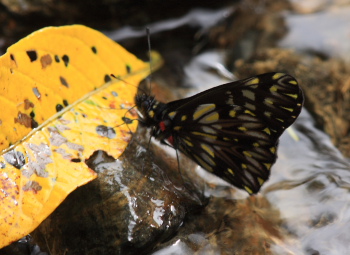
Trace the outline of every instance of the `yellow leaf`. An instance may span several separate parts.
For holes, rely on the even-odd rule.
[[[20,238],[35,229],[65,198],[74,189],[96,178],[96,173],[87,167],[85,161],[95,150],[105,150],[116,159],[123,152],[130,138],[130,133],[136,129],[137,121],[129,125],[123,125],[122,117],[129,113],[132,119],[132,111],[127,110],[134,105],[136,86],[149,72],[149,65],[139,60],[120,46],[99,32],[80,25],[60,27],[51,27],[40,30],[28,36],[9,48],[7,52],[0,59],[0,104],[2,109],[0,115],[0,201],[1,205],[0,220],[0,248]],[[123,81],[112,79],[110,74],[120,77]]]

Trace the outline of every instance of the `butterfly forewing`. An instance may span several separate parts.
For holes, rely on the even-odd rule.
[[[218,106],[223,105],[235,105],[244,107],[251,111],[265,121],[270,124],[270,127],[280,135],[284,129],[291,125],[299,114],[302,108],[303,98],[302,92],[297,82],[292,76],[281,73],[267,73],[264,74],[218,86],[200,93],[188,98],[171,102],[167,104],[170,111],[184,112],[200,104],[209,104],[214,103]]]
[[[293,123],[301,111],[303,100],[303,95],[295,79],[289,75],[278,73],[267,73],[250,78],[225,84],[200,93],[191,97],[171,102],[167,104],[157,103],[157,105],[143,110],[145,116],[144,123],[153,129],[152,135],[161,140],[170,143],[176,150],[177,148],[204,168],[209,171],[251,194],[258,192],[261,186],[269,177],[270,169],[276,158],[276,150],[278,139],[284,130]],[[141,99],[137,100],[138,107],[142,104]]]

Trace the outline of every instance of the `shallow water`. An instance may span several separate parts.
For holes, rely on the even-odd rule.
[[[278,160],[272,169],[269,181],[264,184],[260,193],[252,198],[243,191],[237,190],[220,179],[197,167],[194,172],[199,176],[198,181],[202,183],[202,192],[209,200],[208,205],[198,213],[187,212],[187,219],[183,220],[184,210],[179,212],[178,208],[167,208],[179,218],[175,228],[180,227],[166,240],[152,254],[233,254],[272,254],[347,254],[350,249],[349,215],[350,195],[350,163],[333,145],[327,135],[315,127],[313,119],[305,108],[294,125],[281,136],[278,152]],[[177,48],[181,43],[181,33],[187,33],[189,29],[178,32],[179,38],[175,39],[168,36],[162,37],[158,33],[170,33],[180,27],[190,27],[191,31],[199,30],[204,31],[234,9],[223,9],[215,11],[194,10],[187,15],[178,19],[163,21],[149,26],[156,45],[164,44],[170,48],[161,48],[170,67],[170,75],[154,76],[154,80],[161,79],[172,93],[183,97],[195,94],[211,87],[231,81],[235,78],[224,66],[225,57],[230,53],[223,50],[213,49],[207,50],[194,57],[190,54],[178,57],[178,52],[192,52],[192,48]],[[133,199],[143,200],[141,204],[149,199],[152,205],[151,218],[154,225],[162,225],[167,218],[163,200],[153,196],[154,190],[143,190],[145,198],[132,197],[128,192],[134,191],[124,187],[124,199],[129,200],[123,206],[139,205]],[[105,34],[119,40],[138,40],[138,44],[144,44],[143,50],[147,48],[145,38],[139,38],[144,32],[127,27],[121,30]],[[152,181],[156,178],[165,178],[160,167],[148,178]],[[131,220],[127,226],[131,235],[130,240],[137,238],[137,232],[133,232],[134,222]],[[178,194],[169,189],[159,196],[170,196],[169,193]],[[115,214],[116,210],[101,206],[111,214]],[[169,149],[170,158],[176,158],[175,151]],[[173,70],[179,70],[184,77],[180,77]],[[256,245],[255,253],[247,248]],[[114,179],[115,183],[124,184],[120,179]],[[143,175],[137,175],[138,181],[143,179]],[[102,240],[102,246],[111,240]],[[131,210],[135,219],[139,216]],[[111,176],[116,176],[115,171],[111,171]],[[105,185],[114,186],[114,181]],[[130,174],[129,180],[137,174]],[[89,191],[81,189],[80,194]],[[80,207],[76,215],[81,215]],[[162,181],[158,180],[157,185],[161,185]],[[188,38],[188,33],[182,35]],[[174,88],[180,87],[180,92]],[[169,181],[165,186],[171,186]],[[189,45],[184,42],[183,47]],[[178,61],[183,57],[185,61]],[[289,48],[294,44],[288,44]]]
[[[272,254],[346,254],[350,249],[350,233],[348,229],[350,225],[349,219],[350,213],[349,208],[350,196],[349,192],[350,184],[350,166],[349,162],[332,143],[328,135],[316,128],[313,119],[305,108],[295,123],[281,137],[278,152],[278,158],[276,163],[273,167],[269,181],[264,184],[261,193],[270,203],[273,208],[278,210],[280,223],[276,227],[282,235],[278,238],[273,238],[274,243],[271,247]],[[186,85],[192,84],[193,88],[189,94],[191,95],[215,85],[225,83],[233,75],[222,75],[222,61],[223,51],[215,51],[206,52],[192,59],[185,69],[186,76],[185,81]],[[247,199],[245,192],[222,192],[223,182],[201,170],[197,170],[201,175],[210,180],[216,179],[220,185],[218,189],[206,189],[206,195],[224,197],[228,199]],[[172,245],[153,254],[193,254],[194,250],[179,239],[174,238]],[[219,254],[221,249],[215,249],[208,242],[206,236],[199,232],[190,234],[194,237],[201,239],[202,250],[197,250],[198,254],[206,254],[210,251]]]

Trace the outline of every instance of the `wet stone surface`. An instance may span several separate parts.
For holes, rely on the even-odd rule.
[[[145,129],[137,133],[121,158],[117,160],[102,151],[96,152],[86,163],[99,174],[99,178],[73,192],[47,220],[42,223],[38,229],[33,232],[33,236],[38,243],[50,242],[52,254],[58,254],[63,250],[67,250],[67,254],[134,254],[140,252],[150,251],[160,243],[174,235],[182,224],[187,213],[198,209],[204,205],[205,199],[201,199],[197,194],[189,190],[191,183],[186,188],[180,185],[181,181],[176,168],[164,160],[162,165],[153,162],[152,145],[140,144],[140,136],[145,136]]]

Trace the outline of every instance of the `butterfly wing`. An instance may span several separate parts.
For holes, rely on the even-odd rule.
[[[272,72],[274,73],[267,73],[215,87],[211,89],[202,92],[191,97],[175,101],[168,103],[168,112],[176,110],[176,112],[185,112],[189,109],[192,109],[201,104],[214,104],[218,106],[233,105],[241,106],[257,115],[262,121],[266,122],[271,129],[278,137],[288,127],[292,124],[300,113],[304,99],[303,94],[296,80],[288,74]]]
[[[203,92],[189,98],[172,102],[167,105],[167,114],[172,120],[173,125],[172,130],[174,146],[207,170],[226,180],[239,188],[245,189],[251,194],[258,192],[261,186],[269,177],[270,169],[276,158],[276,148],[279,137],[286,128],[292,124],[300,113],[303,101],[303,95],[295,79],[288,75],[277,73],[269,73],[223,85]]]

